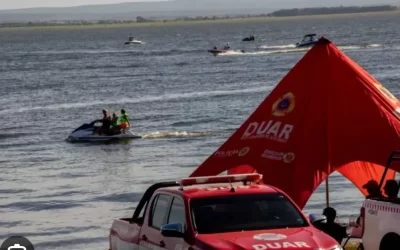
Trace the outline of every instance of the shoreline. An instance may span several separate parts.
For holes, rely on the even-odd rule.
[[[322,15],[287,16],[285,17],[256,17],[236,18],[212,20],[196,20],[192,21],[176,20],[166,21],[168,22],[159,21],[139,23],[136,22],[130,23],[96,24],[89,24],[77,25],[73,24],[59,25],[56,24],[52,25],[39,25],[35,26],[23,25],[16,27],[0,27],[0,31],[20,31],[43,30],[62,30],[91,29],[101,29],[124,28],[132,28],[155,27],[163,27],[184,26],[208,24],[226,24],[235,23],[258,22],[262,23],[263,22],[292,21],[310,19],[342,18],[355,17],[375,16],[394,15],[400,15],[400,10],[398,11],[367,12],[359,13],[345,13]]]

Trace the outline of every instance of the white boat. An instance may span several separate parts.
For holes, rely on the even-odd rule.
[[[125,131],[124,133],[120,130],[108,135],[99,135],[94,133],[96,127],[95,124],[98,121],[95,121],[89,124],[84,124],[78,128],[73,131],[68,137],[66,140],[70,142],[81,142],[112,141],[118,140],[135,139],[141,139],[142,137],[138,135],[133,134],[130,130]]]
[[[125,42],[126,45],[131,44],[144,44],[143,42],[135,39],[134,37],[130,36],[127,42]]]
[[[301,42],[296,44],[296,47],[310,47],[314,45],[314,44],[318,42],[318,40],[316,39],[314,39],[316,35],[317,34],[308,34],[304,36],[302,41]]]

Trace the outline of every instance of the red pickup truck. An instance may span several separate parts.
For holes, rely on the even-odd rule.
[[[277,249],[295,249],[342,250],[341,246],[332,238],[313,227],[301,211],[287,195],[278,189],[271,186],[260,184],[263,175],[257,174],[186,178],[178,182],[167,182],[155,184],[147,190],[136,208],[132,218],[115,219],[110,230],[109,241],[109,250],[156,249],[190,250],[203,249],[250,249],[254,250]]]

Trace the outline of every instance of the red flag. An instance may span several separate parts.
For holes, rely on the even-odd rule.
[[[193,176],[216,175],[230,169],[230,173],[241,173],[254,171],[263,174],[263,182],[280,188],[293,198],[300,207],[304,207],[313,192],[333,171],[338,170],[366,195],[366,191],[361,187],[371,179],[379,181],[388,157],[393,150],[400,149],[400,108],[398,100],[375,79],[342,52],[327,39],[321,38],[319,42],[304,56],[282,80],[240,128],[210,157],[190,175]],[[394,179],[395,172],[391,170],[387,175],[387,179]],[[396,171],[400,170],[398,165]]]

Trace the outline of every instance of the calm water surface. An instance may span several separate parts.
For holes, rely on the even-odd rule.
[[[400,15],[334,19],[318,19],[238,24],[207,24],[173,27],[43,31],[0,31],[0,116],[0,184],[0,241],[11,235],[17,234],[27,236],[38,249],[106,249],[108,230],[114,217],[131,216],[143,191],[154,182],[174,179],[187,176],[212,153],[239,127],[270,91],[304,54],[305,50],[296,50],[293,45],[307,32],[326,36],[371,73],[394,94],[399,96],[400,28]],[[146,138],[126,144],[96,145],[68,143],[64,140],[72,130],[84,123],[100,118],[103,107],[113,112],[125,108],[133,121],[134,130]],[[335,174],[330,179],[332,203],[342,217],[357,213],[362,200],[360,192],[339,175]],[[245,49],[245,54],[236,53],[215,57],[205,52],[209,48],[227,43],[238,49]],[[324,186],[322,185],[307,204],[306,212],[319,212],[324,205]],[[124,41],[132,33],[147,44],[137,46],[125,46]],[[256,36],[255,43],[242,43],[240,39],[251,34]]]

